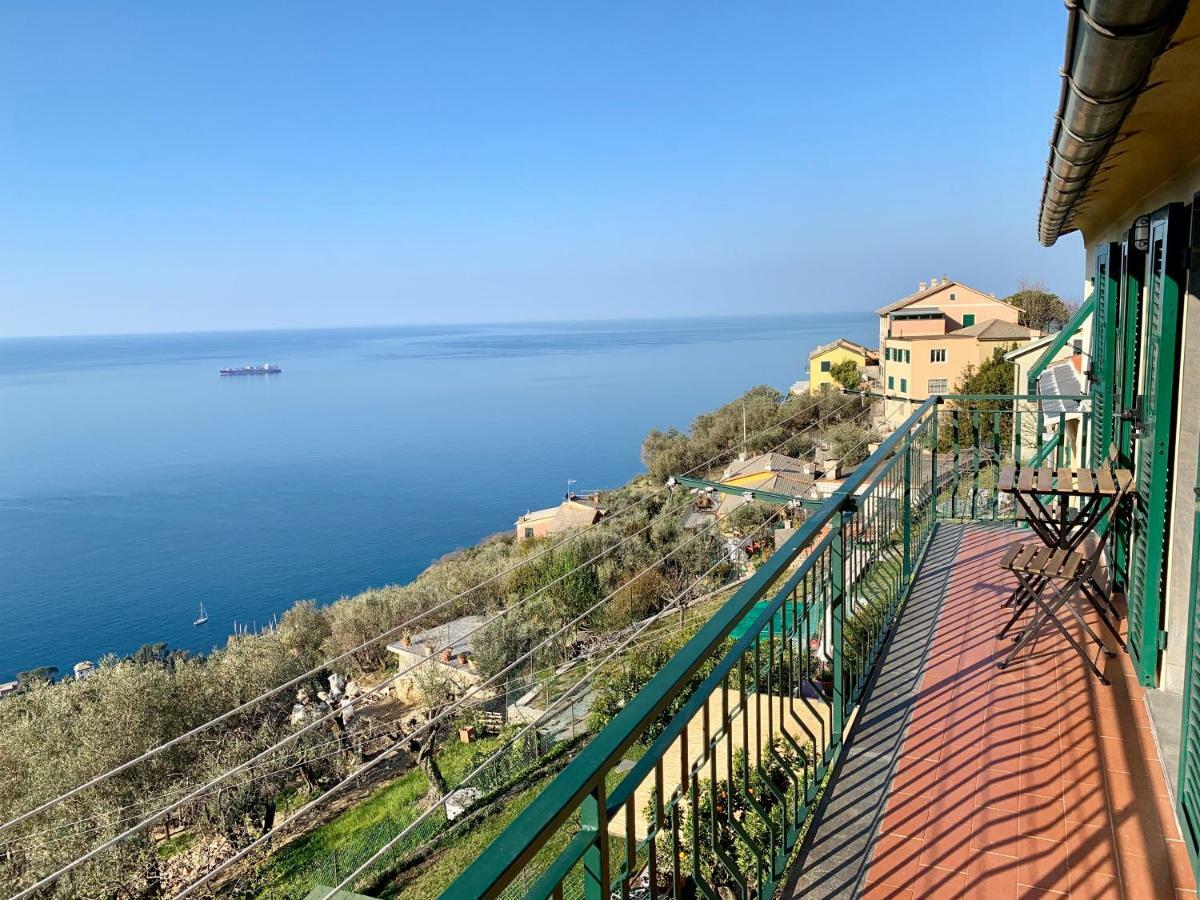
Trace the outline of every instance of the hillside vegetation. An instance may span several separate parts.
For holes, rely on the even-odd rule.
[[[245,846],[380,752],[399,747],[416,759],[432,755],[416,741],[408,741],[396,719],[367,708],[362,729],[346,731],[335,720],[306,731],[292,719],[298,689],[314,698],[333,670],[367,688],[382,682],[393,662],[386,643],[469,614],[495,617],[475,638],[477,670],[500,686],[525,685],[594,644],[669,606],[688,590],[698,595],[728,581],[716,534],[692,535],[679,524],[691,501],[686,492],[660,490],[668,475],[698,469],[698,475],[719,473],[748,433],[745,450],[801,454],[811,448],[817,421],[830,425],[862,414],[861,400],[832,392],[795,398],[762,386],[713,412],[698,417],[688,432],[654,430],[641,449],[649,474],[603,496],[611,518],[578,534],[518,542],[510,535],[497,536],[439,559],[410,584],[384,586],[323,606],[301,600],[284,613],[275,630],[229,638],[225,646],[203,657],[154,652],[130,659],[104,658],[92,678],[55,682],[33,680],[20,695],[0,702],[0,820],[6,821],[293,678],[302,682],[0,834],[0,886],[10,891],[29,884],[175,801],[186,800],[152,827],[127,838],[55,883],[46,896],[157,897],[181,887],[189,875]],[[186,795],[261,753],[248,770],[190,798]],[[393,795],[414,798],[426,781],[410,779]],[[427,739],[444,740],[459,723],[452,721]],[[538,651],[514,671],[507,670],[536,646]],[[273,744],[290,736],[290,745],[272,752]],[[344,653],[347,657],[330,667],[323,662]],[[847,421],[845,440],[858,426]],[[312,856],[325,844],[309,843]]]

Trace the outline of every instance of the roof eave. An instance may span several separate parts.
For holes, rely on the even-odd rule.
[[[1078,0],[1070,5],[1060,98],[1051,139],[1039,210],[1038,237],[1043,245],[1052,246],[1062,234],[1075,230],[1075,216],[1080,200],[1085,199],[1095,175],[1121,131],[1126,118],[1145,87],[1155,61],[1178,26],[1188,0],[1148,0],[1132,5],[1118,0]]]

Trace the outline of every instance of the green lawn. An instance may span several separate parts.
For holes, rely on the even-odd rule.
[[[326,824],[304,835],[270,858],[265,867],[263,886],[259,896],[279,900],[302,897],[311,889],[317,866],[323,866],[332,875],[331,861],[335,854],[356,865],[366,857],[361,852],[364,835],[398,828],[412,821],[420,811],[419,803],[428,791],[428,782],[422,770],[413,769],[360,803]],[[347,874],[350,868],[343,868],[342,874]]]
[[[413,768],[357,805],[287,846],[266,863],[264,885],[261,896],[280,900],[304,896],[318,878],[327,885],[335,874],[344,877],[420,814],[430,784],[422,770]],[[438,755],[439,764],[449,785],[457,785],[472,769],[472,760],[501,746],[502,737],[489,737],[468,745],[449,740]],[[430,818],[431,828],[441,828],[441,812]],[[423,829],[419,828],[410,838],[419,843]]]

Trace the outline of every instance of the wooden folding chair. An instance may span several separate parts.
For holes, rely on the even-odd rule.
[[[1097,552],[1089,555],[1063,548],[1054,548],[1035,543],[1025,543],[1013,546],[1003,555],[1000,566],[1015,575],[1021,584],[1022,598],[1009,622],[1001,632],[1002,637],[1030,605],[1037,606],[1037,611],[1018,637],[1014,646],[997,667],[1005,669],[1020,651],[1032,641],[1050,624],[1061,632],[1102,684],[1109,683],[1086,649],[1059,619],[1060,611],[1067,611],[1091,641],[1109,656],[1115,655],[1088,624],[1073,601],[1076,596],[1090,591],[1090,584],[1099,563],[1103,542]],[[1110,632],[1117,633],[1103,610],[1089,597],[1091,603]]]

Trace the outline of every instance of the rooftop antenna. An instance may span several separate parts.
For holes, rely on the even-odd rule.
[[[745,400],[742,401],[743,423],[743,446],[745,446],[747,439],[747,414]]]

